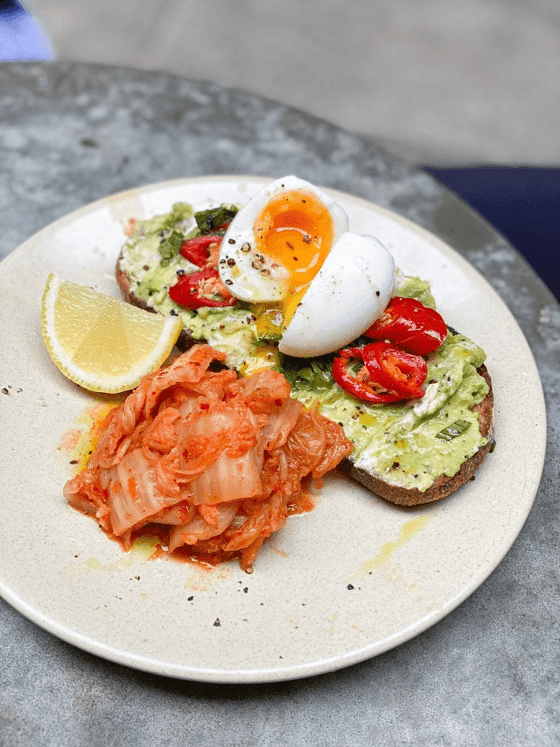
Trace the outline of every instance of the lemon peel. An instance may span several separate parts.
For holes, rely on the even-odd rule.
[[[91,391],[109,393],[127,391],[138,385],[143,377],[159,368],[170,354],[183,328],[180,318],[171,315],[166,317],[141,309],[89,288],[63,279],[52,272],[48,277],[42,299],[41,328],[46,347],[54,363],[64,375],[74,382]]]

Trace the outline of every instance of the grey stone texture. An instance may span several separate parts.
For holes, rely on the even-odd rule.
[[[560,164],[560,142],[558,138],[560,59],[560,9],[556,0],[366,0],[343,3],[336,0],[211,0],[205,3],[180,0],[88,0],[26,0],[51,37],[59,59],[113,64],[165,71],[250,91],[304,110],[350,130],[384,139],[392,150],[420,164],[495,163]]]

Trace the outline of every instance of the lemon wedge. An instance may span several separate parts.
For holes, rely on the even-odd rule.
[[[136,387],[144,376],[156,370],[170,354],[181,332],[183,326],[179,317],[151,313],[88,288],[62,279],[52,272],[48,277],[43,295],[41,326],[46,346],[54,364],[72,381],[91,391],[110,393],[125,391]]]

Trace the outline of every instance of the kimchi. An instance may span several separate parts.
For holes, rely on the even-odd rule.
[[[65,484],[64,494],[71,506],[95,518],[103,530],[129,550],[136,532],[153,524],[163,533],[162,548],[169,553],[177,552],[212,563],[238,558],[242,569],[249,571],[265,539],[282,528],[290,514],[310,509],[309,482],[322,477],[353,450],[341,427],[290,397],[290,385],[283,375],[267,368],[243,379],[230,369],[211,370],[211,364],[223,357],[207,345],[196,345],[159,372],[146,377],[122,404],[112,410],[102,425],[95,449],[85,469]]]

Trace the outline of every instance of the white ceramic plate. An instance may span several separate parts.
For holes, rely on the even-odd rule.
[[[58,372],[45,350],[40,331],[40,303],[47,274],[52,271],[68,279],[118,295],[113,272],[127,219],[167,212],[175,201],[189,201],[198,209],[223,202],[243,203],[267,180],[251,177],[210,177],[147,186],[100,200],[58,221],[32,237],[0,265],[1,342],[0,383],[0,452],[2,541],[0,545],[0,593],[25,616],[60,638],[99,656],[146,671],[193,680],[240,683],[286,680],[334,670],[375,656],[417,635],[449,613],[487,578],[511,546],[526,519],[540,481],[545,449],[545,412],[540,380],[528,346],[512,315],[484,279],[454,251],[426,231],[382,208],[343,193],[333,193],[349,214],[352,231],[375,234],[390,248],[403,271],[430,280],[440,310],[448,322],[485,348],[495,390],[497,450],[488,457],[474,480],[442,503],[410,511],[391,506],[338,475],[326,479],[319,506],[312,513],[293,518],[260,552],[253,575],[244,574],[234,562],[212,570],[166,560],[150,560],[141,552],[124,553],[99,530],[94,522],[67,507],[60,490],[71,473],[69,439],[86,428],[86,411],[107,401],[77,388]],[[519,413],[527,413],[520,428]]]

